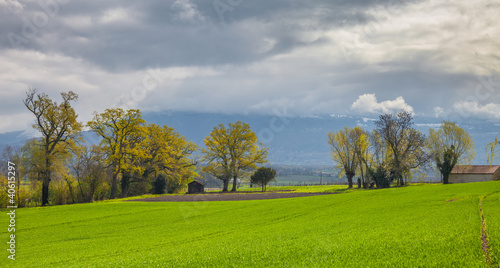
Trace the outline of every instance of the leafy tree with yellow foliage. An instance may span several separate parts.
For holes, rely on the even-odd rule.
[[[368,189],[369,180],[370,182],[369,170],[372,163],[372,155],[370,151],[370,133],[357,126],[351,132],[352,137],[354,144],[355,158],[358,163],[357,168],[359,172],[363,187]]]
[[[78,95],[72,91],[60,93],[63,101],[59,104],[51,99],[45,93],[40,93],[35,89],[30,89],[27,93],[26,97],[23,101],[28,110],[35,115],[36,122],[32,127],[38,130],[41,134],[40,144],[43,149],[43,162],[40,170],[40,174],[42,182],[42,206],[49,204],[49,186],[52,179],[51,174],[54,162],[58,155],[66,153],[68,149],[72,145],[82,129],[82,124],[77,121],[77,115],[70,102],[78,100]]]
[[[143,128],[145,135],[146,136],[141,145],[145,154],[140,164],[143,168],[142,179],[145,180],[152,176],[155,178],[160,174],[165,174],[171,180],[175,180],[176,184],[181,186],[186,184],[190,178],[196,177],[195,167],[196,161],[190,157],[198,148],[196,144],[187,140],[172,128],[165,125],[161,127],[155,124],[150,124]]]
[[[249,125],[240,121],[233,123],[229,123],[227,129],[224,124],[217,125],[210,134],[204,141],[206,148],[202,151],[204,155],[204,159],[208,165],[203,168],[204,171],[213,175],[224,182],[224,186],[223,191],[228,191],[228,185],[231,178],[233,179],[233,186],[231,191],[236,191],[236,185],[238,177],[249,171],[256,169],[258,164],[263,164],[267,162],[267,150],[262,143],[258,144],[256,134],[251,129]]]
[[[122,190],[127,190],[129,177],[132,173],[140,171],[138,166],[131,164],[135,161],[139,161],[143,156],[139,144],[143,138],[143,132],[142,128],[146,122],[142,118],[140,111],[136,109],[132,109],[125,111],[119,107],[114,109],[106,109],[104,113],[99,114],[95,113],[93,119],[87,123],[89,128],[102,138],[100,145],[106,156],[108,163],[112,170],[112,177],[110,193],[110,198],[115,198],[118,190],[117,185],[120,175],[122,180]]]
[[[327,136],[328,136],[328,142],[330,145],[331,150],[330,153],[335,164],[337,168],[343,171],[339,174],[341,175],[345,174],[347,178],[348,182],[348,187],[351,188],[353,187],[353,177],[355,176],[358,166],[359,162],[357,161],[355,144],[356,142],[356,138],[351,128],[345,127],[344,129],[337,132],[329,132]]]

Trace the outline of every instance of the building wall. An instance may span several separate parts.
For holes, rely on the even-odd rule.
[[[449,179],[449,183],[459,183],[478,182],[491,181],[493,178],[493,174],[450,174]],[[500,172],[496,172],[495,175],[500,176]]]
[[[500,180],[500,168],[498,169],[497,169],[495,173],[493,175],[493,180],[498,181]]]
[[[204,186],[200,184],[196,183],[192,183],[188,184],[188,193],[203,193],[204,191]]]

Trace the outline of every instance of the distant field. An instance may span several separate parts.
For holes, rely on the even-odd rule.
[[[479,215],[479,202],[481,197],[488,195],[482,205],[487,225],[491,250],[497,258],[500,253],[500,182],[443,185],[423,185],[377,190],[346,190],[340,186],[327,186],[296,188],[305,191],[337,191],[341,194],[270,200],[207,202],[140,202],[118,201],[37,208],[17,209],[17,261],[9,261],[5,252],[0,262],[0,267],[487,267],[481,246],[481,219]],[[0,218],[0,226],[8,226],[4,209]],[[7,241],[7,228],[1,227],[1,241]]]
[[[272,182],[271,185],[279,184],[280,185],[293,184],[291,185],[302,184],[325,184],[330,183],[328,184],[344,182],[345,180],[341,179],[337,177],[323,177],[322,180],[319,176],[311,175],[288,175],[286,176],[280,176],[276,178],[276,182]]]

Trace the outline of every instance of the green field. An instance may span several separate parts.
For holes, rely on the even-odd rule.
[[[449,185],[420,185],[390,189],[341,191],[337,188],[328,189],[325,185],[319,191],[336,191],[340,194],[285,199],[220,202],[152,203],[132,201],[119,201],[24,209],[17,210],[16,261],[8,260],[6,250],[0,262],[0,267],[226,267],[488,267],[481,246],[481,221],[478,201],[487,194],[482,206],[486,221],[492,258],[500,257],[500,181]],[[0,219],[2,245],[6,248],[8,219],[3,209]]]

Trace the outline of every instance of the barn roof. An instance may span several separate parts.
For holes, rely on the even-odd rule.
[[[452,174],[492,174],[496,172],[500,167],[500,165],[456,165],[453,169],[451,173]]]
[[[187,184],[190,184],[195,182],[202,185],[205,185],[205,183],[199,180],[195,180],[193,181]]]

